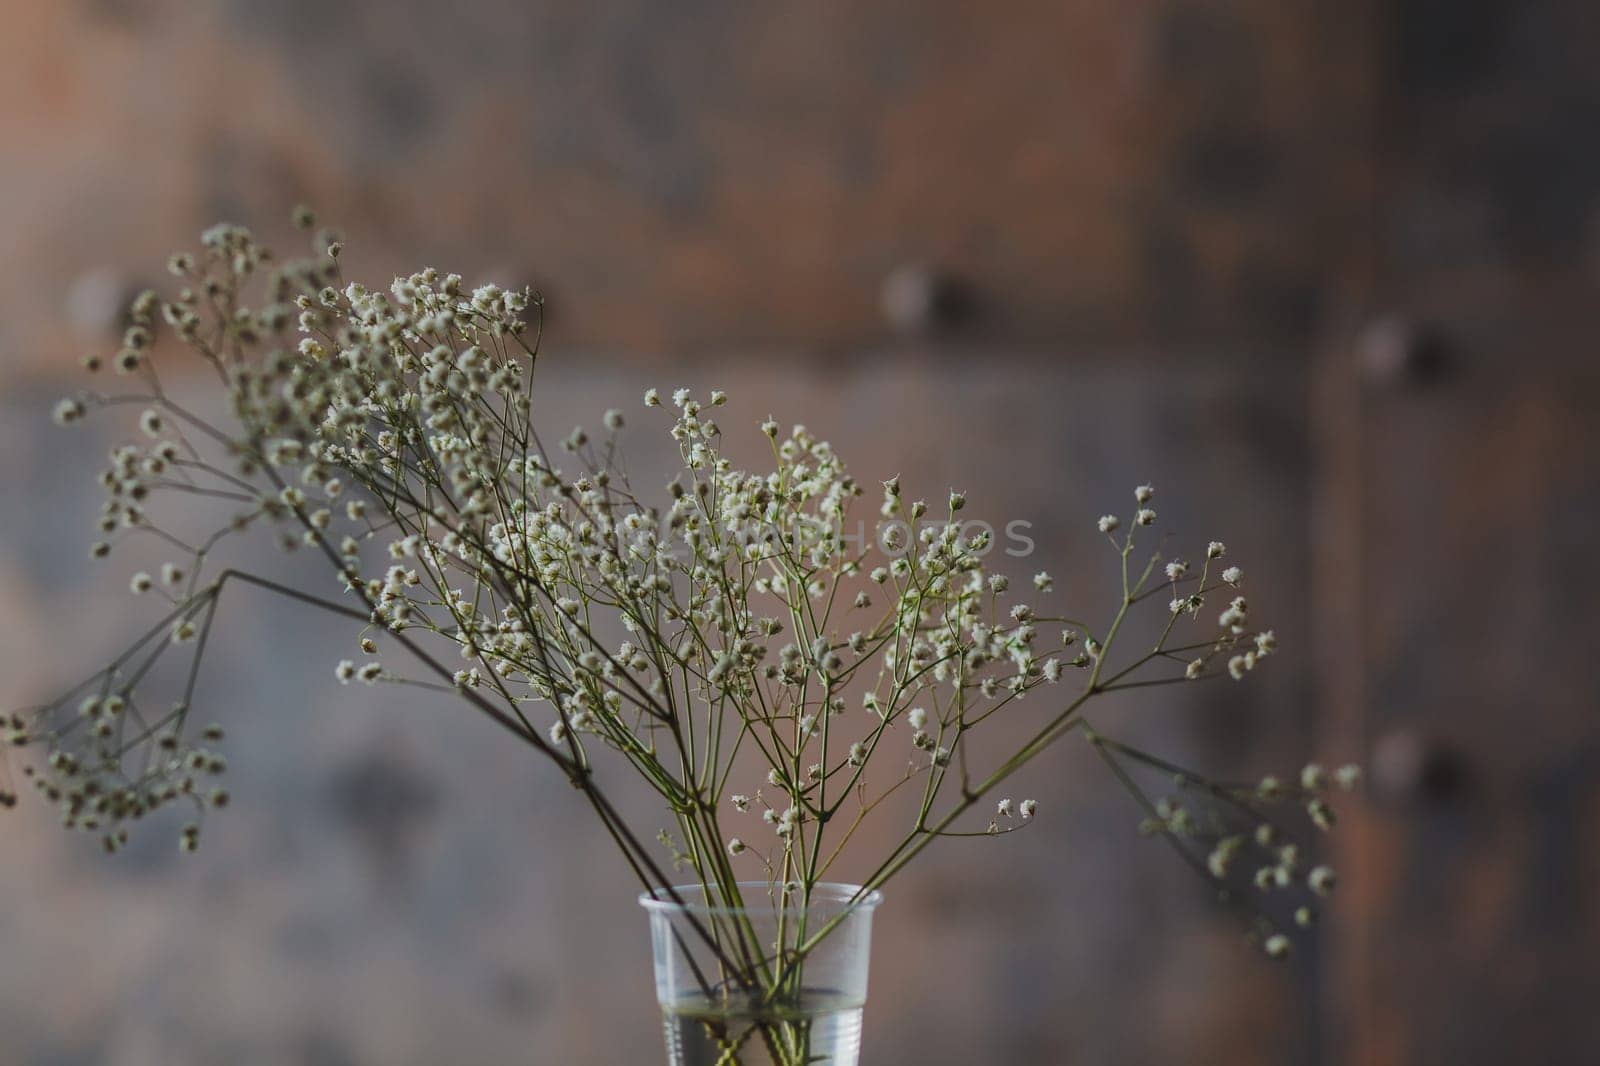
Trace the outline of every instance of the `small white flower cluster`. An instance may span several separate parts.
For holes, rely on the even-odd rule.
[[[192,740],[183,735],[187,707],[179,704],[158,717],[148,716],[131,692],[108,688],[109,675],[94,677],[77,691],[90,691],[62,715],[0,715],[4,743],[13,747],[40,746],[45,752],[41,765],[24,765],[22,773],[44,800],[58,807],[63,827],[97,835],[108,853],[118,851],[128,842],[131,828],[138,822],[172,805],[189,805],[194,819],[184,824],[179,841],[185,851],[197,848],[201,823],[207,811],[227,806],[230,796],[219,780],[227,771],[227,761],[215,748],[224,738],[221,726],[207,726]],[[137,773],[128,773],[122,757],[135,746],[145,750]],[[13,793],[0,791],[0,807],[15,803]]]
[[[1285,801],[1300,801],[1311,824],[1325,832],[1334,825],[1333,809],[1325,796],[1332,787],[1351,792],[1360,782],[1360,769],[1347,765],[1330,774],[1317,763],[1305,766],[1294,785],[1272,775],[1247,788],[1224,786],[1176,771],[1174,775],[1184,790],[1184,798],[1166,797],[1156,802],[1142,829],[1204,846],[1204,869],[1215,881],[1228,883],[1243,863],[1256,890],[1261,893],[1292,893],[1297,889],[1319,898],[1331,895],[1338,879],[1331,865],[1306,865],[1304,845],[1294,841],[1274,810]],[[1276,958],[1288,953],[1290,942],[1261,911],[1256,914],[1255,924],[1266,952]],[[1120,759],[1170,773],[1178,769],[1125,745],[1106,742]],[[1314,924],[1316,911],[1311,901],[1293,904],[1293,922],[1302,928]]]

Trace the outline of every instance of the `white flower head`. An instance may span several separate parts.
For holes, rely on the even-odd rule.
[[[71,398],[59,400],[53,409],[52,416],[56,424],[63,426],[71,425],[83,418],[86,413],[85,405],[79,400]]]

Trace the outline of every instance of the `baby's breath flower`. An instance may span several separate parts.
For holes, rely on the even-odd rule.
[[[1268,956],[1275,959],[1281,959],[1286,957],[1291,953],[1292,945],[1288,937],[1282,934],[1272,934],[1266,938],[1263,944],[1263,949]]]
[[[1242,580],[1243,576],[1242,569],[1236,566],[1231,566],[1222,571],[1221,577],[1224,582],[1232,586],[1238,586]]]
[[[1212,876],[1220,880],[1226,878],[1244,843],[1243,837],[1231,836],[1218,841],[1207,857],[1207,866]]]
[[[1335,887],[1337,878],[1334,870],[1330,866],[1322,865],[1313,868],[1307,876],[1307,885],[1316,894],[1322,896],[1329,896]]]
[[[1332,829],[1337,818],[1331,806],[1319,799],[1312,799],[1307,804],[1307,814],[1314,825],[1320,830],[1327,831]]]
[[[53,420],[59,425],[68,426],[82,419],[86,412],[85,406],[80,400],[73,398],[67,398],[59,401],[55,406],[52,413]]]
[[[1207,559],[1216,559],[1222,557],[1225,553],[1226,549],[1224,544],[1219,541],[1211,541],[1208,546],[1207,551]]]
[[[1337,769],[1334,774],[1334,779],[1340,788],[1346,791],[1353,791],[1359,784],[1363,773],[1359,766],[1352,764],[1347,764]]]
[[[835,803],[875,809],[887,776],[865,772],[886,729],[903,717],[914,751],[888,744],[886,760],[925,796],[915,825],[953,807],[958,816],[995,804],[987,832],[1004,833],[1035,817],[1037,801],[1003,799],[965,774],[977,730],[994,712],[1075,668],[1118,663],[1117,679],[1166,682],[1181,648],[1205,650],[1183,672],[1201,678],[1214,658],[1239,679],[1276,646],[1271,630],[1256,630],[1242,596],[1219,615],[1220,632],[1178,634],[1199,619],[1203,581],[1171,602],[1164,631],[1153,654],[1123,670],[1117,625],[1069,620],[1008,598],[1010,579],[985,565],[993,534],[957,520],[969,500],[952,490],[943,521],[898,477],[860,483],[830,446],[803,424],[758,423],[771,459],[746,470],[724,452],[720,388],[703,403],[676,389],[666,436],[682,465],[656,501],[631,483],[615,450],[626,419],[614,408],[601,416],[609,437],[597,444],[580,426],[546,451],[532,422],[531,360],[511,356],[535,295],[424,268],[375,290],[339,276],[337,234],[317,230],[311,260],[278,262],[241,226],[208,229],[200,256],[175,259],[180,291],[137,298],[114,366],[125,374],[145,371],[158,321],[219,366],[238,435],[210,431],[179,437],[161,398],[139,420],[150,447],[119,446],[104,474],[98,558],[121,529],[153,531],[175,544],[155,506],[171,489],[252,498],[220,533],[265,526],[282,547],[329,551],[345,603],[356,609],[365,664],[340,659],[333,671],[340,684],[406,680],[385,672],[373,634],[384,629],[448,645],[462,658],[456,670],[426,655],[418,660],[480,710],[493,706],[520,724],[533,703],[550,705],[542,750],[582,789],[597,788],[587,763],[620,754],[696,808],[712,802],[752,744],[681,748],[705,720],[709,737],[767,736],[766,794],[727,796],[736,812],[757,808],[776,834],[773,876],[812,878],[823,835],[839,840]],[[49,743],[40,791],[116,851],[134,820],[174,800],[223,807],[228,793],[207,790],[228,763],[185,732],[186,702],[146,736],[130,729],[152,706],[119,666],[36,721],[0,714],[0,737],[23,746]],[[1163,803],[1149,830],[1212,846],[1212,873],[1263,848],[1258,884],[1275,891],[1332,883],[1250,815],[1257,803],[1218,804],[1211,785],[1163,764],[1184,796]],[[194,641],[213,616],[218,585],[194,591],[213,540],[129,584],[136,594],[162,584],[177,611],[148,635]],[[1318,797],[1330,779],[1305,771],[1294,789],[1263,781],[1259,802],[1292,797],[1324,829],[1333,817]],[[869,534],[849,508],[869,492],[884,521]],[[1152,525],[1154,488],[1137,486],[1134,525]],[[99,396],[58,403],[57,421],[76,422]],[[999,762],[1008,777],[1043,746],[1034,744]],[[1066,655],[1051,655],[1039,627],[1057,623]],[[369,539],[390,558],[368,574],[361,555]],[[1132,559],[1132,537],[1111,542],[1148,576],[1160,560]],[[937,835],[972,835],[961,825],[915,837],[913,853]],[[130,392],[160,394],[154,368]],[[1168,581],[1192,578],[1186,562],[1166,563]],[[1084,697],[1122,685],[1095,674]],[[856,691],[870,719],[842,715]],[[1054,589],[1048,570],[1032,575],[1036,592]],[[198,822],[179,836],[186,851],[198,844]],[[673,859],[689,862],[686,845],[667,837]],[[1143,601],[1124,582],[1123,611]],[[1097,525],[1109,537],[1121,522],[1108,514]],[[143,684],[183,670],[139,673]],[[1137,762],[1129,748],[1101,752]],[[254,304],[246,283],[268,290]],[[664,405],[652,387],[644,405]]]

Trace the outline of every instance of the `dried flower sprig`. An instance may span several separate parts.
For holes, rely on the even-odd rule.
[[[1140,535],[1158,522],[1154,487],[1138,486],[1130,514],[1097,520],[1120,566],[1121,595],[1103,624],[1013,601],[1007,577],[986,568],[992,534],[960,516],[968,499],[952,491],[938,508],[906,496],[898,477],[882,482],[871,536],[853,532],[850,514],[868,492],[829,445],[803,426],[761,421],[772,463],[744,470],[723,452],[723,393],[645,392],[645,408],[666,410],[681,469],[657,504],[634,493],[619,456],[625,413],[608,410],[596,437],[580,427],[547,448],[531,416],[532,376],[539,349],[540,297],[425,269],[378,292],[341,278],[339,237],[319,231],[313,258],[280,264],[239,226],[207,230],[199,254],[172,257],[178,292],[135,299],[123,345],[108,362],[133,388],[71,396],[54,409],[64,426],[105,408],[136,406],[144,442],[117,446],[101,479],[107,494],[91,556],[106,559],[127,538],[154,538],[175,554],[158,572],[131,575],[132,592],[163,599],[169,610],[122,655],[50,704],[3,718],[7,741],[42,754],[24,770],[71,827],[95,832],[114,851],[134,823],[171,804],[191,808],[179,844],[193,851],[208,813],[229,803],[219,728],[193,729],[190,702],[222,594],[231,583],[266,589],[352,620],[361,656],[329,664],[339,683],[418,685],[448,692],[551,762],[581,791],[644,885],[669,885],[664,864],[691,870],[712,899],[736,905],[747,863],[805,895],[827,875],[865,821],[903,790],[919,799],[905,832],[862,881],[863,893],[881,886],[939,837],[1006,835],[1039,822],[1037,801],[1000,796],[1002,785],[1055,741],[1078,732],[1143,806],[1146,830],[1166,837],[1205,878],[1222,884],[1251,862],[1261,889],[1332,890],[1332,870],[1305,865],[1269,808],[1293,799],[1319,828],[1332,826],[1328,774],[1308,766],[1296,785],[1224,786],[1104,736],[1083,717],[1090,701],[1118,691],[1247,675],[1276,651],[1274,632],[1253,627],[1240,569],[1211,541],[1197,566],[1140,552]],[[219,542],[260,527],[272,530],[283,550],[311,550],[333,575],[320,594],[209,563]],[[171,330],[220,382],[236,427],[225,432],[164,390],[150,353],[159,330]],[[780,963],[706,929],[733,980],[756,984],[785,981],[831,924],[785,945]],[[658,793],[666,818],[651,847],[600,786],[622,764]],[[225,509],[213,533],[195,542],[165,527],[159,504],[171,495]],[[1028,739],[1004,759],[980,766],[972,735],[998,714],[1025,720]],[[1158,640],[1129,650],[1123,628],[1133,612],[1163,593],[1171,595]],[[185,682],[176,702],[149,699],[142,686],[157,660],[186,656]],[[1229,887],[1227,898],[1246,903],[1268,954],[1284,954],[1288,926]],[[1152,801],[1128,767],[1165,774],[1180,797]],[[244,290],[259,279],[267,302],[249,307]],[[1044,597],[1055,583],[1042,571],[1031,584]]]

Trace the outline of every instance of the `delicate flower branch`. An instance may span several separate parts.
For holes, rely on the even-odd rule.
[[[85,391],[56,405],[55,420],[70,426],[94,411],[134,405],[145,444],[121,444],[110,454],[95,559],[132,537],[152,537],[177,554],[156,572],[131,575],[131,591],[166,598],[172,609],[124,654],[49,705],[3,719],[9,742],[45,753],[24,770],[69,826],[97,832],[113,851],[135,822],[173,803],[193,807],[179,844],[192,851],[206,813],[228,803],[218,729],[190,730],[190,703],[224,585],[243,581],[358,623],[358,652],[331,664],[337,682],[398,683],[448,691],[552,763],[580,791],[642,884],[667,886],[665,863],[690,870],[711,900],[737,906],[746,863],[807,898],[868,820],[905,788],[920,796],[904,834],[861,883],[863,894],[883,885],[938,837],[1005,836],[1038,821],[1037,802],[1000,797],[1000,786],[1057,740],[1077,730],[1143,807],[1146,830],[1165,836],[1206,879],[1223,882],[1247,853],[1263,858],[1256,884],[1327,894],[1335,877],[1321,865],[1302,876],[1300,854],[1265,808],[1288,798],[1303,802],[1314,826],[1332,825],[1328,775],[1309,766],[1297,788],[1223,786],[1103,736],[1082,717],[1088,702],[1115,692],[1248,674],[1277,649],[1273,631],[1253,628],[1241,572],[1212,541],[1198,566],[1140,551],[1140,536],[1158,521],[1154,487],[1138,486],[1131,514],[1098,519],[1120,567],[1121,596],[1103,627],[1012,599],[1009,578],[986,567],[993,534],[962,519],[968,498],[952,491],[937,508],[906,496],[898,476],[882,482],[872,543],[850,536],[847,516],[867,492],[829,445],[804,427],[761,421],[771,466],[741,470],[722,452],[724,393],[645,392],[644,407],[671,412],[666,432],[682,464],[657,504],[634,493],[618,448],[627,415],[608,410],[598,439],[580,427],[547,448],[530,414],[540,298],[424,269],[377,293],[340,277],[338,236],[319,231],[316,258],[279,264],[242,229],[223,225],[205,233],[200,254],[172,258],[181,289],[169,299],[141,294],[112,368],[135,383],[131,392]],[[719,953],[723,981],[778,993],[833,924],[795,929],[776,957],[740,929],[700,928]],[[223,538],[270,528],[284,551],[310,549],[333,573],[325,596],[234,569],[204,576]],[[169,328],[220,381],[237,428],[225,432],[174,401],[158,379],[150,352],[159,328]],[[618,769],[638,774],[658,794],[665,820],[652,847],[600,787]],[[162,712],[140,687],[156,660],[178,647],[189,657],[182,697]],[[193,545],[161,525],[156,503],[175,494],[188,512],[227,507],[214,533]],[[1027,742],[991,765],[973,749],[973,733],[998,714],[1027,723]],[[1132,611],[1165,590],[1171,599],[1155,644],[1129,650],[1123,629]],[[1167,775],[1185,798],[1152,802],[1127,766]],[[1265,950],[1281,955],[1289,942],[1263,908],[1252,907]],[[261,280],[268,302],[251,310],[243,290]],[[1038,572],[1031,591],[1052,596],[1054,579]],[[1215,616],[1202,613],[1214,595],[1227,601]]]

